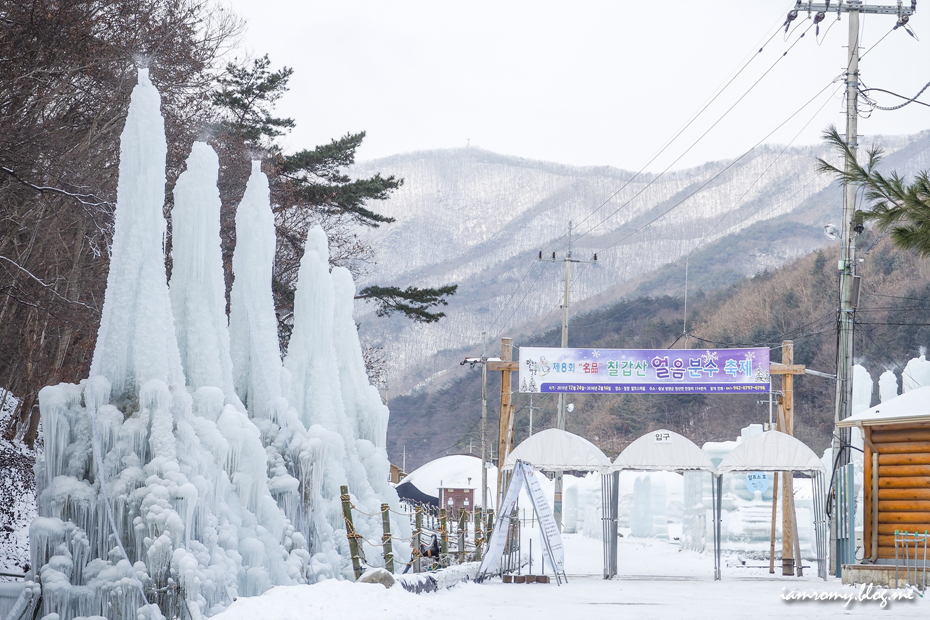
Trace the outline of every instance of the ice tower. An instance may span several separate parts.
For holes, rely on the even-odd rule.
[[[83,616],[132,617],[184,610],[193,618],[207,617],[225,608],[235,597],[257,595],[276,585],[293,585],[351,573],[343,523],[333,515],[333,485],[349,484],[355,505],[366,512],[376,513],[382,503],[397,504],[397,495],[386,484],[388,467],[383,445],[387,411],[353,372],[336,371],[362,356],[356,340],[335,333],[333,281],[326,265],[325,235],[312,233],[306,280],[303,268],[297,295],[315,299],[295,316],[295,334],[312,334],[326,346],[307,342],[294,347],[302,359],[320,366],[318,355],[328,356],[329,375],[302,374],[293,392],[300,395],[299,408],[286,401],[287,373],[281,366],[271,291],[274,233],[266,178],[255,168],[239,212],[231,334],[225,320],[222,265],[220,259],[216,156],[206,144],[195,143],[185,172],[177,182],[173,215],[173,272],[169,294],[165,269],[164,236],[165,137],[158,93],[142,69],[132,97],[120,149],[120,172],[113,250],[98,340],[89,380],[43,388],[39,395],[47,450],[37,466],[38,516],[30,528],[31,563],[42,587],[42,615],[57,614],[60,620]],[[357,521],[358,532],[371,540],[380,535],[380,518]],[[357,394],[350,417],[343,404],[344,387]],[[306,407],[325,383],[331,397]],[[399,536],[407,536],[410,524],[394,522]],[[351,320],[351,303],[346,316],[343,303],[339,320]]]

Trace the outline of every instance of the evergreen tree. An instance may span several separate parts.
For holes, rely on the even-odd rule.
[[[856,213],[856,225],[872,220],[882,232],[890,229],[890,235],[895,244],[902,249],[915,250],[923,257],[930,257],[930,175],[930,171],[926,170],[917,174],[914,181],[910,184],[894,170],[887,177],[876,170],[885,153],[880,146],[873,146],[867,150],[865,166],[859,165],[835,126],[831,125],[823,134],[824,140],[835,147],[844,160],[853,162],[850,171],[840,169],[819,158],[818,171],[835,175],[841,183],[856,185],[864,190],[864,198],[871,202],[871,208]]]
[[[221,158],[220,188],[224,212],[223,221],[224,259],[227,266],[227,286],[231,286],[231,258],[234,245],[234,210],[244,190],[250,168],[249,161],[257,152],[264,153],[263,170],[269,178],[278,239],[273,288],[278,315],[282,349],[286,349],[290,334],[296,280],[307,230],[319,223],[330,238],[330,264],[348,267],[357,278],[373,259],[373,251],[357,235],[358,227],[377,227],[395,220],[373,210],[370,203],[387,199],[404,180],[379,174],[357,180],[346,174],[345,169],[355,163],[356,151],[365,137],[365,132],[350,133],[329,143],[287,155],[282,152],[276,140],[295,126],[292,119],[274,117],[274,105],[286,92],[293,71],[287,67],[272,72],[267,55],[250,63],[228,64],[211,99],[217,111],[214,142]],[[356,298],[369,300],[376,304],[378,317],[399,313],[418,322],[435,322],[446,314],[434,311],[456,292],[457,284],[433,288],[374,286],[363,288]]]

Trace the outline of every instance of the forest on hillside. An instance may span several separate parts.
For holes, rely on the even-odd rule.
[[[598,311],[571,317],[568,346],[590,348],[686,348],[770,347],[772,361],[780,362],[782,341],[794,341],[794,362],[825,373],[835,373],[838,294],[836,260],[831,247],[805,256],[775,271],[765,271],[714,293],[697,292],[688,297],[687,334],[684,329],[684,298],[667,296],[631,298]],[[930,343],[930,323],[925,317],[930,309],[930,261],[894,247],[889,239],[866,230],[858,240],[862,291],[856,322],[855,361],[868,369],[875,383],[884,370],[893,370],[899,378],[908,360],[921,354]],[[757,395],[573,395],[574,411],[567,415],[566,429],[587,438],[612,457],[645,432],[667,427],[700,443],[735,438],[746,424],[768,422],[768,402]],[[480,368],[433,392],[423,391],[392,398],[387,450],[393,462],[400,463],[406,451],[407,470],[445,454],[466,453],[480,454]],[[829,445],[833,422],[834,381],[816,376],[799,376],[795,382],[795,435],[819,453]],[[533,395],[533,432],[555,426],[556,395]],[[490,372],[488,392],[489,441],[496,446],[499,415],[500,374]],[[529,394],[515,394],[515,443],[528,437],[530,420]],[[560,331],[555,329],[514,342],[518,346],[559,346]],[[780,390],[780,378],[774,378],[773,389]]]

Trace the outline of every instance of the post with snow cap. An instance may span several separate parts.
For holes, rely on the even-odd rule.
[[[349,492],[347,486],[344,485],[340,487],[341,491],[341,499],[342,503],[344,520],[346,527],[346,533],[350,548],[354,573],[356,580],[361,576],[362,570],[359,553],[359,545],[358,540],[359,536],[355,530],[352,519],[351,504]]]

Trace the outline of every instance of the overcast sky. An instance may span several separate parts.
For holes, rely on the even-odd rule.
[[[225,0],[249,23],[238,55],[269,55],[275,69],[285,65],[296,70],[277,112],[294,118],[298,125],[286,141],[287,150],[309,148],[349,132],[368,131],[358,159],[368,160],[405,152],[472,145],[503,154],[577,165],[603,165],[656,171],[737,156],[759,142],[813,144],[829,122],[844,127],[842,83],[830,84],[846,68],[847,16],[827,15],[818,38],[804,11],[792,25],[786,42],[782,24],[794,0],[652,0],[552,0]],[[913,96],[930,80],[930,9],[929,5],[910,19],[920,43],[900,29],[888,34],[896,20],[891,16],[863,16],[861,77],[865,85]],[[876,111],[858,122],[863,135],[915,133],[930,128],[930,107],[913,104],[895,112]],[[740,74],[686,132],[647,167],[648,163],[744,64]],[[901,100],[876,92],[879,105],[897,105]],[[930,102],[930,89],[920,99]]]

